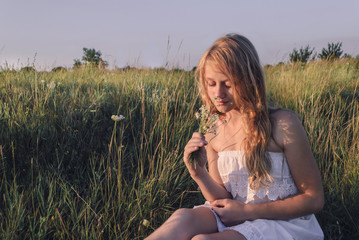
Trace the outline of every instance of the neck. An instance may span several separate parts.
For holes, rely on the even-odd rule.
[[[247,116],[244,116],[246,115],[242,113],[237,110],[232,110],[220,116],[221,124],[224,124],[224,127],[227,127],[236,129],[240,127],[241,129],[245,124],[246,126],[246,122]]]
[[[225,118],[228,122],[229,120],[233,121],[237,121],[239,120],[241,121],[246,118],[245,114],[241,113],[240,111],[236,110],[232,109],[234,110],[232,110],[227,113],[226,112]]]

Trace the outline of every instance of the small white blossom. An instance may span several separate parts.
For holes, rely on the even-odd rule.
[[[146,219],[145,218],[142,222],[142,225],[146,227],[148,227],[150,224],[150,222]]]
[[[45,83],[45,80],[42,80],[39,82],[44,83]]]
[[[126,118],[122,115],[117,116],[119,115],[112,115],[111,118],[112,120],[117,122],[118,121],[125,119]]]
[[[56,83],[52,81],[51,83],[47,84],[47,87],[51,89],[54,89],[56,87]]]
[[[216,113],[212,114],[210,110],[207,106],[203,105],[199,108],[199,112],[196,112],[195,115],[196,119],[199,120],[199,127],[198,132],[202,133],[203,134],[210,133],[217,134],[216,129],[216,124],[219,118],[218,114]],[[198,154],[198,150],[191,154],[190,161],[191,164],[194,164],[196,160]],[[196,168],[196,165],[193,166]]]
[[[203,104],[200,108],[200,113],[195,113],[196,119],[200,121],[199,132],[203,134],[210,132],[214,132],[215,126],[219,118],[218,114],[211,114],[211,113],[208,107],[204,105]]]
[[[196,119],[198,120],[200,117],[201,116],[199,112],[196,112],[195,115]]]

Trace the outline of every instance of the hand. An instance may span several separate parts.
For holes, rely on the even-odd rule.
[[[203,147],[208,144],[207,143],[204,138],[203,134],[196,132],[194,133],[193,133],[192,137],[189,141],[185,147],[184,152],[184,161],[192,177],[194,176],[198,176],[204,169],[205,171],[205,165],[207,161],[207,157],[205,148]],[[196,151],[198,151],[197,157],[196,161],[192,164],[191,165],[190,160],[191,154]]]
[[[214,201],[210,203],[212,207],[212,208],[217,214],[225,226],[230,226],[237,225],[244,222],[244,221],[248,220],[248,214],[246,210],[246,204],[241,203],[240,201],[229,199],[220,199]]]

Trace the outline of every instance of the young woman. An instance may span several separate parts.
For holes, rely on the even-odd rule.
[[[197,68],[197,77],[204,104],[220,115],[215,127],[217,131],[205,134],[194,133],[185,148],[184,161],[193,179],[199,186],[206,200],[206,204],[190,209],[179,209],[159,228],[146,239],[254,239],[323,239],[323,233],[313,213],[323,209],[324,199],[320,174],[311,150],[305,131],[296,115],[288,110],[271,108],[267,104],[266,98],[265,77],[256,50],[249,40],[241,35],[231,34],[220,38],[204,53]],[[190,163],[190,154],[199,150],[195,164]]]

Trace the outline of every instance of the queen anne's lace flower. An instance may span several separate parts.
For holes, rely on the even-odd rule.
[[[52,81],[52,83],[51,81],[48,85],[47,83],[47,86],[49,89],[54,89],[56,87],[56,83]]]
[[[113,121],[117,122],[124,119],[126,118],[122,115],[117,116],[119,115],[112,115],[111,118]]]
[[[210,111],[207,106],[203,105],[202,105],[199,110],[199,112],[196,112],[195,115],[196,119],[200,121],[199,128],[199,130],[198,131],[203,134],[209,133],[210,132],[214,132],[215,134],[215,125],[218,120],[219,119],[218,114],[211,114]]]
[[[142,222],[142,225],[146,227],[148,227],[150,224],[150,222],[146,219],[145,218]]]
[[[199,108],[199,112],[196,112],[195,115],[196,119],[199,120],[199,128],[198,132],[204,134],[208,133],[212,133],[216,134],[216,132],[215,125],[219,118],[217,113],[215,114],[211,114],[211,113],[207,106],[203,105]],[[193,164],[198,154],[198,149],[197,151],[192,153],[190,159],[190,163]]]

